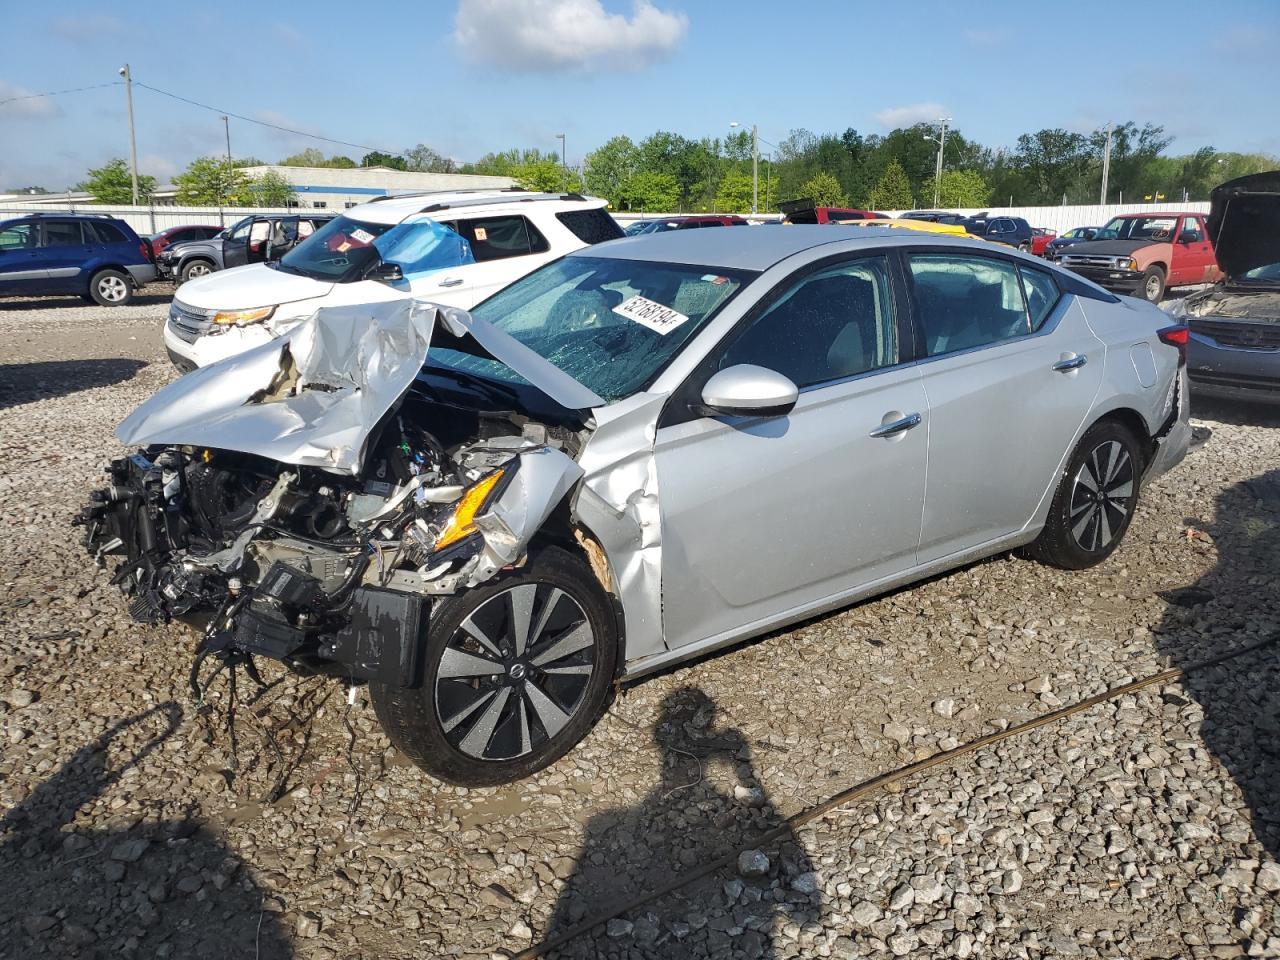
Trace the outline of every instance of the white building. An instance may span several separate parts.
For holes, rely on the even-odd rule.
[[[510,187],[516,184],[510,177],[431,173],[402,171],[382,166],[346,168],[263,165],[242,168],[244,173],[255,178],[273,170],[292,184],[299,207],[309,209],[343,210],[377,197],[393,194],[445,190]]]

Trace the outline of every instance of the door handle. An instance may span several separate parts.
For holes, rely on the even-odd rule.
[[[1081,368],[1087,363],[1087,355],[1078,355],[1076,356],[1062,359],[1053,364],[1053,370],[1061,372],[1065,372]]]
[[[455,287],[460,285],[465,281],[460,278],[449,278],[441,281],[437,286],[444,287]]]
[[[883,438],[896,435],[918,426],[923,421],[919,413],[911,413],[899,419],[882,424],[871,431],[869,436],[873,438]]]

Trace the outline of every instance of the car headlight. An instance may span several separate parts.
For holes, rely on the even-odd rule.
[[[1115,268],[1118,269],[1133,271],[1137,270],[1137,264],[1135,260],[1131,258],[1116,258],[1115,263]]]
[[[439,550],[458,542],[476,531],[475,518],[488,501],[505,474],[505,470],[498,469],[475,483],[463,493],[436,541],[434,547]]]
[[[212,324],[224,326],[244,326],[262,322],[271,317],[275,310],[276,306],[234,311],[221,311],[214,313],[210,319]]]

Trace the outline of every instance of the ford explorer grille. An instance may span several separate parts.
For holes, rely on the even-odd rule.
[[[189,307],[175,300],[171,304],[168,320],[170,326],[178,338],[188,343],[193,343],[211,327],[210,313]]]

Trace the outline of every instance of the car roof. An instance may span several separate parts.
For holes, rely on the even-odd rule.
[[[923,245],[953,245],[964,251],[974,252],[974,240],[940,233],[924,233],[898,228],[825,225],[789,225],[736,231],[726,230],[677,231],[629,236],[584,248],[569,255],[642,260],[690,265],[762,271],[792,256],[820,246],[842,243],[848,248]]]
[[[482,206],[486,211],[497,208],[525,208],[528,203],[558,203],[562,209],[571,210],[603,208],[607,201],[572,193],[541,193],[508,188],[465,190],[439,191],[381,197],[346,210],[344,216],[368,222],[396,224],[415,213],[434,214],[452,210],[471,209]]]

